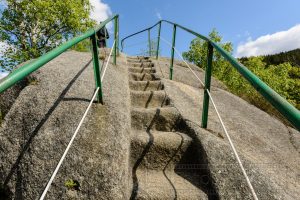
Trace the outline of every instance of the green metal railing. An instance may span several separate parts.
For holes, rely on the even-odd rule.
[[[156,59],[158,59],[158,54],[160,42],[161,26],[163,21],[164,22],[173,26],[173,33],[171,53],[170,66],[170,74],[169,76],[172,81],[173,77],[173,73],[174,53],[176,38],[176,33],[177,27],[182,29],[201,39],[202,39],[208,43],[208,52],[207,65],[205,73],[205,84],[203,104],[202,121],[201,127],[207,128],[208,115],[209,101],[209,96],[207,91],[210,91],[211,75],[212,68],[213,62],[213,51],[214,49],[219,53],[241,74],[252,86],[286,118],[296,129],[300,131],[300,111],[293,106],[286,100],[278,94],[271,88],[265,83],[261,80],[245,66],[238,62],[239,61],[227,52],[221,47],[213,41],[206,37],[196,32],[178,24],[165,20],[161,20],[154,25],[150,27],[130,35],[126,37],[121,40],[121,48],[123,52],[124,46],[124,41],[129,38],[141,33],[148,31],[148,36],[151,30],[158,25],[158,31],[157,46]],[[151,45],[149,40],[149,46]]]
[[[22,66],[11,73],[8,76],[1,80],[0,85],[0,93],[5,91],[29,75],[47,63],[55,58],[75,45],[81,42],[86,39],[90,38],[92,46],[93,63],[96,88],[100,87],[99,88],[97,99],[98,102],[103,103],[103,98],[101,81],[100,74],[100,65],[99,61],[97,44],[96,37],[96,33],[108,23],[114,19],[114,38],[115,42],[114,49],[114,57],[113,62],[116,66],[116,59],[118,51],[119,31],[119,15],[114,15],[106,20],[96,27],[89,30],[81,35],[70,40],[54,49],[30,63]]]

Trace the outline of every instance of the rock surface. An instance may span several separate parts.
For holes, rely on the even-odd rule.
[[[132,169],[132,190],[130,199],[155,199],[159,200],[170,199],[190,199],[201,200],[211,199],[212,194],[209,194],[212,188],[201,182],[201,178],[205,175],[202,170],[198,170],[195,166],[199,165],[198,158],[194,156],[194,142],[185,132],[184,125],[181,116],[176,107],[172,106],[162,83],[160,87],[149,91],[147,90],[131,86],[131,128],[130,165]],[[139,85],[147,81],[146,86],[161,79],[152,72],[156,72],[156,67],[149,62],[149,58],[127,58],[130,72],[129,73],[130,82]],[[150,70],[148,66],[152,66]],[[135,77],[143,77],[138,79]],[[217,196],[217,194],[212,195]]]
[[[6,193],[11,192],[13,199],[37,199],[41,194],[73,134],[92,97],[95,86],[90,53],[80,53],[71,51],[63,54],[47,64],[34,75],[38,83],[24,88],[7,114],[0,130],[0,179]],[[124,199],[127,195],[127,174],[129,139],[129,126],[130,122],[129,113],[129,93],[127,75],[127,69],[120,56],[117,67],[110,64],[103,85],[104,105],[94,104],[87,117],[64,162],[47,195],[47,199],[66,199],[70,198],[81,199]],[[80,191],[69,191],[65,185],[68,180],[78,181],[80,185]]]
[[[224,86],[219,85],[217,81],[213,81],[211,93],[215,101],[223,120],[241,157],[250,178],[258,195],[259,199],[297,199],[300,194],[300,161],[299,148],[300,136],[298,131],[286,126],[276,119],[252,105],[224,90]],[[208,131],[201,130],[201,121],[203,94],[203,89],[199,87],[199,82],[188,69],[179,62],[174,65],[174,81],[165,79],[164,83],[167,94],[181,114],[189,123],[195,133],[193,137],[196,137],[203,148],[203,152],[206,157],[208,167],[221,199],[252,199],[248,188],[230,148],[214,109],[210,102],[208,126]],[[158,62],[154,61],[156,65],[161,66],[161,70],[158,70],[158,76],[163,77],[168,77],[169,63],[167,59],[160,59]],[[197,70],[196,73],[204,82],[204,76],[202,70]],[[191,68],[196,68],[192,64]]]
[[[193,154],[199,159],[198,163],[214,191],[218,194],[218,199],[252,199],[248,188],[221,127],[216,114],[210,103],[208,130],[200,128],[202,108],[203,89],[200,83],[183,63],[176,61],[174,67],[174,81],[169,81],[169,60],[164,58],[157,60],[151,59],[156,69],[150,62],[144,64],[144,71],[137,70],[135,65],[127,66],[125,56],[121,54],[117,60],[117,66],[110,64],[103,83],[104,105],[98,104],[93,105],[49,191],[46,199],[129,199],[132,192],[132,169],[131,144],[138,149],[148,139],[144,133],[138,132],[136,142],[132,142],[132,126],[143,128],[140,124],[153,117],[152,109],[159,103],[166,120],[164,126],[157,122],[153,135],[160,139],[156,140],[158,152],[166,152],[174,147],[163,141],[172,133],[172,124],[177,117],[184,121],[184,144],[188,146],[189,142],[193,141]],[[30,84],[9,98],[9,109],[0,128],[0,195],[8,195],[12,199],[38,199],[45,187],[90,101],[95,87],[91,54],[70,51],[61,55],[33,74],[36,84]],[[300,137],[299,132],[286,126],[271,116],[226,91],[226,87],[213,78],[212,83],[212,93],[219,111],[230,134],[252,183],[260,199],[297,199],[300,195]],[[171,171],[175,182],[180,179],[178,186],[185,186],[190,183],[181,180],[184,174],[180,169],[175,169],[175,173]],[[160,178],[163,174],[154,172],[152,168],[149,172],[153,178],[153,184],[169,184]],[[79,183],[77,190],[69,189],[64,185],[69,179]],[[191,66],[199,77],[204,81],[204,73],[195,66]],[[154,194],[168,194],[170,188],[163,191],[151,190]],[[152,76],[142,76],[137,73],[156,73]],[[177,144],[179,133],[170,144]],[[149,153],[149,161],[153,160],[156,154]],[[165,136],[157,135],[160,131],[169,132]],[[146,114],[142,119],[138,118],[142,112]],[[165,93],[151,92],[164,89]],[[139,121],[132,123],[135,115]],[[143,171],[138,171],[138,176],[143,176]],[[138,107],[130,110],[133,103]],[[142,166],[149,166],[149,162],[145,162]],[[153,101],[146,101],[154,96]],[[130,89],[138,90],[130,93]],[[130,77],[127,72],[132,72]],[[141,180],[141,185],[146,184]],[[146,93],[137,92],[141,90]],[[146,79],[151,80],[150,84]]]

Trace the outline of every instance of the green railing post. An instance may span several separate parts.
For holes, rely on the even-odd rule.
[[[160,41],[161,27],[161,22],[159,23],[158,32],[157,44],[156,55],[156,59],[158,59],[159,51]]]
[[[213,56],[213,47],[209,41],[208,44],[208,50],[207,65],[205,73],[205,84],[203,102],[202,120],[202,124],[201,127],[203,128],[207,128],[208,115],[209,105],[209,96],[207,90],[210,91],[211,79],[212,64]]]
[[[169,76],[171,81],[173,78],[173,72],[174,56],[175,43],[176,37],[176,25],[174,25],[173,28],[173,32],[172,45],[171,54],[170,69],[170,74]]]
[[[252,72],[248,68],[243,65],[235,58],[228,52],[227,52],[221,47],[217,44],[206,37],[196,32],[178,24],[165,20],[160,20],[154,25],[150,27],[137,32],[126,37],[122,39],[122,47],[124,41],[129,38],[149,30],[150,29],[163,22],[170,24],[175,26],[173,33],[177,32],[176,31],[176,27],[178,27],[185,31],[190,33],[198,38],[202,39],[207,42],[209,42],[211,46],[227,60],[231,65],[233,67],[252,85],[255,89],[285,117],[296,129],[300,131],[300,111],[291,104],[277,93],[271,88]],[[170,79],[172,79],[173,73],[173,56],[172,56],[170,68]],[[173,42],[174,42],[173,46],[175,46],[175,34],[173,34]],[[206,127],[206,123],[203,123],[203,126]],[[172,52],[175,50],[172,48]],[[209,75],[205,77],[210,77]],[[203,114],[205,117],[205,112]],[[207,99],[207,94],[206,97]],[[207,107],[208,109],[208,104]]]
[[[103,104],[103,100],[102,89],[100,73],[100,66],[98,56],[98,51],[96,39],[96,34],[94,33],[91,37],[92,48],[93,60],[94,73],[96,89],[97,88],[99,87],[99,90],[97,98],[97,102]]]
[[[150,30],[152,29],[148,29],[148,40],[149,54],[150,58],[151,56],[151,35]]]
[[[117,48],[118,36],[118,17],[119,16],[115,17],[114,22],[114,42],[115,40],[114,49],[114,53],[113,64],[116,65]]]
[[[119,55],[120,51],[119,47],[119,43],[120,39],[119,38],[120,36],[119,31],[120,33],[119,24],[119,16],[117,16],[117,31],[118,29],[117,34],[117,55]]]
[[[123,52],[124,48],[124,41],[122,39],[121,44],[121,52]]]

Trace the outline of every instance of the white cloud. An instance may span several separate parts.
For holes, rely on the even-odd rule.
[[[239,45],[238,44],[236,57],[251,56],[264,55],[269,54],[273,54],[278,53],[284,51],[292,50],[298,48],[300,48],[300,24],[299,24],[285,31],[275,32],[277,33],[262,36],[253,41],[251,37],[248,37],[247,42],[246,42]]]
[[[102,0],[90,0],[90,2],[93,8],[90,14],[90,17],[95,20],[99,23],[102,21],[106,20],[108,18],[112,15],[112,13],[111,9],[108,4],[103,3]]]
[[[155,13],[156,17],[160,20],[162,20],[161,14],[156,8]]]

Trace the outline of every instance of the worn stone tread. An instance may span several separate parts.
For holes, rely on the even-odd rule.
[[[132,108],[131,113],[131,127],[135,129],[144,130],[148,129],[162,131],[172,131],[177,129],[180,122],[181,118],[180,113],[178,113],[177,109],[173,107],[164,107],[160,108]]]
[[[152,73],[148,74],[150,73],[129,73],[129,78],[130,80],[139,81],[148,81],[161,80],[155,75],[157,74]]]
[[[155,81],[129,81],[129,86],[131,90],[140,91],[148,91],[163,90],[164,88],[164,87],[163,83],[159,80]]]
[[[129,67],[129,72],[136,73],[154,73],[156,72],[155,68],[149,67]]]
[[[207,195],[200,189],[195,185],[188,181],[182,177],[171,171],[169,171],[137,170],[137,178],[139,183],[137,188],[137,192],[136,199],[143,199],[147,200],[151,199],[156,200],[180,199],[189,200],[204,200],[208,199]]]
[[[178,132],[170,132],[152,131],[148,131],[132,130],[131,135],[131,159],[132,159],[131,163],[136,163],[138,159],[144,158],[143,159],[138,168],[153,169],[160,170],[169,169],[174,170],[176,164],[178,164],[181,159],[183,155],[191,144],[192,140],[190,137],[185,134]]]
[[[129,68],[129,82],[131,101],[131,127],[130,162],[132,169],[133,187],[130,199],[207,199],[207,195],[200,188],[197,184],[198,182],[194,179],[202,172],[193,170],[191,171],[185,169],[178,172],[182,164],[187,165],[194,162],[193,152],[191,150],[193,139],[179,131],[184,129],[183,121],[181,116],[177,109],[170,104],[170,100],[164,89],[164,85],[154,72],[156,72],[154,64],[146,61],[146,65],[151,67],[144,67],[146,59],[140,58],[131,58]],[[176,174],[175,171],[181,174]]]
[[[132,89],[131,94],[131,106],[136,107],[147,108],[162,107],[170,105],[170,101],[165,92],[165,91],[162,90],[158,91],[133,91]]]

